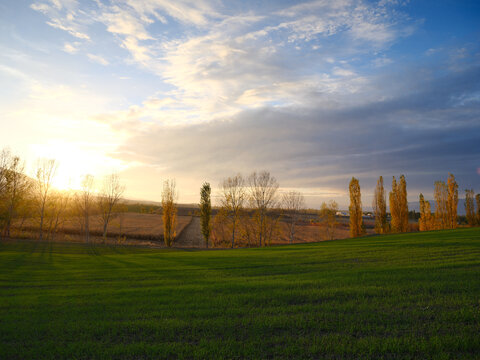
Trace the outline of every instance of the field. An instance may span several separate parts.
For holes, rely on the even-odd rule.
[[[112,219],[109,225],[108,234],[111,242],[115,242],[119,236],[125,235],[129,244],[137,244],[150,245],[154,244],[158,246],[163,244],[163,224],[162,215],[154,214],[130,213],[122,213]],[[55,236],[57,240],[64,241],[84,241],[81,231],[81,221],[75,217],[66,221],[60,225],[60,233]],[[90,217],[90,233],[100,241],[103,230],[103,224],[99,215]],[[178,216],[176,231],[178,235],[191,221],[191,216]],[[26,221],[22,227],[30,230],[29,235],[36,234],[38,226],[37,222],[31,221]]]
[[[66,358],[71,359],[112,358],[144,359],[165,358],[292,358],[363,359],[375,358],[394,359],[472,359],[480,357],[480,228],[447,231],[370,237],[266,248],[203,251],[155,249],[14,241],[0,243],[0,359]]]

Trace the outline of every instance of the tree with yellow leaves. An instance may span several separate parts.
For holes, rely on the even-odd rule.
[[[474,190],[472,189],[466,189],[465,192],[465,210],[466,214],[467,222],[469,226],[474,226],[476,223],[475,209],[474,194]]]
[[[386,197],[384,187],[383,178],[381,175],[377,181],[377,185],[375,191],[373,204],[373,208],[375,216],[375,230],[377,234],[383,234],[387,233],[388,229],[388,224],[386,214]]]
[[[361,192],[359,183],[358,179],[352,177],[349,185],[350,199],[349,214],[350,212],[350,237],[357,237],[363,234],[362,206],[361,199]]]
[[[397,189],[399,216],[400,232],[407,232],[409,228],[408,213],[407,187],[406,182],[405,176],[401,174],[400,179],[400,183]]]
[[[433,230],[435,227],[435,220],[431,213],[431,208],[430,203],[429,201],[425,201],[422,193],[419,197],[420,207],[420,208],[419,231],[426,231]]]
[[[446,184],[442,181],[435,181],[434,194],[436,205],[435,209],[435,213],[436,229],[443,229],[447,228],[449,222],[448,219],[448,193]]]
[[[449,177],[447,181],[448,192],[447,209],[448,225],[447,223],[448,228],[454,229],[457,228],[457,218],[458,196],[458,185],[453,174],[449,173]]]
[[[165,180],[163,187],[162,196],[162,210],[163,214],[164,236],[164,240],[165,244],[169,247],[173,244],[176,235],[177,213],[177,208],[175,202],[177,198],[176,184],[174,180]]]

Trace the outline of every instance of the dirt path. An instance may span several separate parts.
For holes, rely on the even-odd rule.
[[[201,225],[199,217],[193,217],[191,222],[186,226],[175,241],[174,246],[178,247],[201,248],[206,247],[201,233]]]

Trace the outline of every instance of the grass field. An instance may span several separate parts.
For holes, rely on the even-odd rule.
[[[188,250],[157,250],[136,248],[21,242],[0,243],[0,359],[68,358],[73,359],[109,358],[245,358],[410,359],[472,359],[480,357],[480,228],[460,230],[373,237],[258,249],[196,251]]]

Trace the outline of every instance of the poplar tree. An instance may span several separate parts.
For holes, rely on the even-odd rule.
[[[163,185],[162,198],[163,223],[164,227],[164,240],[165,244],[169,247],[173,244],[176,235],[177,213],[177,209],[175,203],[177,197],[176,184],[174,180],[166,180]]]
[[[465,210],[466,214],[467,222],[470,226],[474,226],[476,222],[475,206],[474,195],[474,190],[472,189],[466,189],[465,192]]]
[[[448,222],[448,215],[447,211],[448,205],[448,193],[446,184],[442,181],[435,181],[434,196],[436,204],[435,209],[435,215],[436,227],[439,229],[443,229],[447,228]]]
[[[350,212],[350,237],[357,237],[363,234],[362,206],[361,201],[361,192],[359,183],[358,179],[352,177],[349,185],[350,199],[349,214]]]
[[[448,228],[454,229],[457,228],[457,218],[458,196],[458,185],[453,174],[449,173],[449,177],[447,181],[448,190],[447,211],[448,222],[447,224]]]
[[[395,176],[393,176],[392,183],[392,190],[389,195],[389,199],[391,218],[391,228],[392,232],[400,232],[401,230],[400,207],[399,208],[398,193],[399,191]]]
[[[435,219],[431,212],[431,206],[429,201],[425,201],[425,220],[426,230],[434,230],[435,228]]]
[[[400,232],[408,232],[408,210],[407,189],[406,180],[404,175],[400,175],[400,183],[397,188],[397,193],[399,216]]]
[[[477,209],[476,218],[477,224],[480,224],[480,194],[478,194],[475,196]]]
[[[419,231],[426,231],[427,229],[426,221],[425,206],[425,202],[424,197],[422,193],[420,193],[419,197],[420,217],[418,222],[419,224]]]
[[[210,225],[211,217],[211,188],[209,183],[205,182],[201,187],[200,196],[200,205],[199,203],[200,210],[201,228],[202,234],[205,240],[206,249],[208,248],[208,244],[210,236],[211,228],[211,223]]]
[[[373,206],[375,217],[375,230],[377,234],[384,234],[388,231],[388,226],[386,214],[386,194],[385,194],[383,178],[381,175],[377,181],[377,185],[375,190]]]

